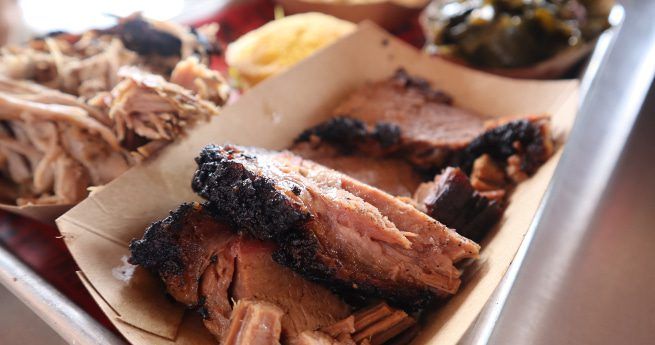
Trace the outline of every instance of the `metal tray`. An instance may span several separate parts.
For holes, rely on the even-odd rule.
[[[655,16],[655,2],[648,0],[627,0],[613,9],[611,18],[615,26],[600,37],[592,55],[583,71],[581,81],[581,106],[579,115],[552,182],[527,235],[510,269],[474,325],[462,340],[462,344],[497,344],[610,343],[607,338],[589,338],[589,333],[582,332],[574,339],[576,323],[590,318],[575,318],[583,314],[575,309],[576,303],[569,298],[559,299],[564,277],[573,278],[573,286],[586,287],[584,278],[568,277],[577,271],[569,264],[589,241],[586,236],[594,234],[594,219],[604,205],[601,197],[612,177],[618,161],[622,157],[632,129],[637,119],[655,73],[655,27],[652,20]],[[0,282],[12,292],[49,325],[67,342],[78,344],[124,344],[123,340],[104,327],[0,246]],[[633,316],[625,317],[621,335],[626,339],[635,339],[641,335],[631,334],[632,338],[625,337],[632,329],[624,324],[634,321]],[[610,311],[611,305],[624,296],[617,296],[615,300],[608,299],[598,300],[604,311]],[[607,260],[604,269],[622,270],[624,262]],[[650,263],[650,269],[642,272],[651,274],[650,285],[655,285],[654,266]],[[553,328],[554,324],[566,328],[566,332]],[[589,294],[601,297],[600,292],[591,290]],[[649,145],[655,148],[655,140],[651,139]],[[554,310],[567,313],[553,314]],[[644,333],[651,330],[643,327]]]

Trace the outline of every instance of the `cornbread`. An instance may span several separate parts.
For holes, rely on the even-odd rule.
[[[355,24],[324,14],[312,12],[288,16],[271,22],[246,34],[228,46],[226,54],[226,60],[229,66],[236,71],[241,82],[248,86],[252,86],[271,76],[281,72],[318,50],[355,30]]]

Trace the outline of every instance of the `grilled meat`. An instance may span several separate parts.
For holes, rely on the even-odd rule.
[[[0,76],[0,159],[0,175],[17,186],[18,198],[15,191],[8,190],[5,199],[13,199],[18,205],[33,204],[73,204],[87,196],[86,187],[107,184],[140,160],[153,154],[171,141],[182,135],[187,127],[218,113],[217,106],[192,91],[165,80],[160,76],[146,73],[133,67],[121,69],[117,77],[121,80],[111,92],[101,92],[89,101],[27,81],[18,81]],[[199,92],[216,97],[227,86],[219,87],[221,79],[211,79],[212,74],[194,60],[184,60],[177,79],[199,85]]]
[[[130,248],[132,254],[130,262],[148,269],[159,275],[171,296],[189,307],[198,308],[205,320],[206,327],[219,339],[224,335],[228,325],[228,320],[232,307],[229,300],[253,299],[274,304],[284,312],[281,322],[283,338],[293,337],[300,332],[326,326],[348,315],[349,307],[327,289],[307,281],[286,268],[274,262],[272,258],[274,246],[239,234],[211,213],[207,207],[199,204],[183,204],[168,217],[149,226],[142,239],[132,241]]]
[[[347,176],[287,152],[274,152],[231,146],[210,146],[205,147],[196,160],[198,167],[191,186],[197,193],[210,201],[209,207],[216,213],[221,214],[237,228],[245,230],[258,239],[275,241],[279,246],[274,259],[312,279],[346,291],[383,297],[395,304],[410,308],[420,307],[434,297],[452,294],[458,290],[460,272],[453,264],[463,259],[478,257],[479,246],[432,219],[405,202]]]
[[[358,311],[352,315],[334,324],[316,331],[305,331],[291,342],[295,345],[359,345],[363,344],[380,345],[399,336],[416,324],[416,320],[401,310],[395,310],[384,303],[379,303]],[[406,340],[411,340],[411,334],[409,338]]]
[[[376,158],[357,154],[351,155],[343,154],[331,146],[325,145],[313,145],[307,142],[302,142],[295,145],[291,148],[292,152],[306,159],[311,160],[329,168],[339,171],[369,185],[376,187],[392,195],[408,197],[412,195],[414,191],[422,181],[421,176],[415,171],[411,165],[400,159],[388,158]]]
[[[114,122],[114,127],[120,141],[136,136],[149,140],[162,140],[169,141],[179,136],[185,127],[199,120],[208,120],[210,116],[218,114],[218,109],[215,104],[200,98],[192,92],[176,84],[166,81],[162,77],[144,72],[134,67],[124,67],[118,73],[122,80],[110,94],[101,94],[90,103],[99,107],[107,106],[109,116]],[[126,143],[129,147],[132,143]]]
[[[215,28],[202,28],[195,30],[173,24],[145,19],[137,14],[119,20],[117,25],[109,29],[88,31],[80,35],[57,33],[34,39],[23,46],[11,46],[3,48],[0,54],[0,74],[14,79],[25,79],[87,99],[93,97],[97,92],[111,90],[118,82],[117,71],[121,66],[138,65],[142,68],[168,77],[172,69],[179,61],[192,55],[201,56],[203,63],[208,63],[208,55],[216,52],[214,41]],[[208,35],[202,34],[206,30]]]
[[[483,130],[485,118],[478,114],[453,106],[450,96],[431,88],[427,81],[410,76],[401,68],[392,78],[367,85],[354,92],[333,110],[334,120],[326,126],[318,127],[314,134],[328,141],[333,138],[329,134],[337,134],[336,140],[345,133],[350,133],[342,145],[354,146],[368,154],[383,154],[396,153],[405,155],[415,165],[425,168],[444,163],[453,150],[461,149]]]
[[[550,118],[546,116],[529,116],[521,118],[510,117],[488,122],[485,131],[468,144],[466,148],[456,154],[452,161],[453,165],[462,167],[465,171],[470,172],[476,159],[486,154],[507,168],[506,173],[513,182],[520,182],[529,176],[535,173],[538,168],[550,158],[554,152],[554,143],[551,135]]]
[[[418,205],[430,216],[449,227],[455,229],[459,234],[478,242],[483,239],[484,235],[499,221],[503,213],[502,200],[489,199],[476,191],[463,171],[458,168],[446,168],[441,174],[435,177],[434,181],[423,184],[416,192],[415,199]]]
[[[470,174],[474,160],[487,153],[499,164],[507,169],[507,173],[515,182],[532,174],[553,152],[553,142],[550,134],[548,117],[535,116],[492,119],[452,105],[452,98],[432,88],[427,81],[409,76],[401,69],[390,79],[366,85],[353,93],[336,108],[331,119],[305,131],[297,138],[296,142],[320,142],[331,145],[345,153],[357,152],[374,157],[402,157],[419,169],[435,172],[449,166],[458,166]]]
[[[498,191],[502,194],[504,194],[504,189],[508,184],[508,179],[504,170],[487,154],[483,154],[474,161],[471,171],[471,185],[478,191],[484,193],[489,193]]]
[[[46,89],[37,85],[0,78],[0,127],[4,128],[0,136],[0,150],[7,158],[0,168],[0,173],[20,189],[18,198],[14,199],[19,205],[29,203],[52,204],[63,204],[74,203],[86,197],[86,188],[90,185],[105,184],[126,170],[130,164],[129,154],[122,149],[116,136],[91,107],[80,101],[54,90]],[[12,90],[11,85],[18,86]]]
[[[228,100],[230,89],[226,80],[217,71],[211,70],[205,65],[200,63],[194,55],[177,64],[172,72],[170,81],[175,84],[179,85],[186,89],[193,91],[196,95],[202,99],[207,100],[217,105],[224,105]]]
[[[282,326],[281,322],[284,312],[279,308],[273,304],[261,301],[239,300],[235,305],[230,318],[230,325],[222,340],[221,344],[226,345],[279,345]]]
[[[274,261],[272,257],[275,247],[272,243],[266,243],[254,240],[241,240],[235,248],[237,267],[231,288],[231,297],[236,300],[247,299],[255,299],[270,302],[281,308],[286,313],[282,320],[283,338],[291,337],[305,330],[326,326],[347,315],[350,308],[326,289],[310,282]]]

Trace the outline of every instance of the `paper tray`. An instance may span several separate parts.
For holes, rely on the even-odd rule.
[[[405,67],[410,74],[422,76],[452,95],[459,106],[493,116],[548,113],[552,115],[553,133],[563,142],[572,126],[578,103],[578,84],[577,80],[541,81],[512,80],[467,69],[439,59],[430,58],[375,26],[364,23],[357,32],[314,55],[278,77],[267,80],[243,95],[237,103],[223,109],[222,115],[206,125],[193,129],[185,139],[170,145],[154,159],[132,169],[81,203],[57,220],[60,230],[83,273],[83,280],[118,329],[131,341],[138,344],[179,344],[189,341],[199,344],[211,344],[212,340],[199,329],[198,323],[189,323],[181,306],[167,302],[157,278],[138,268],[128,281],[116,278],[128,254],[127,245],[131,239],[141,237],[147,224],[162,217],[182,202],[198,199],[188,186],[195,167],[193,159],[204,145],[211,143],[231,143],[275,149],[287,148],[303,130],[325,120],[334,106],[353,90],[369,81],[388,78],[398,67]],[[510,264],[535,213],[561,154],[561,148],[533,177],[519,185],[514,192],[499,230],[485,243],[477,268],[468,271],[468,280],[456,295],[431,315],[416,343],[437,342],[452,345],[459,340],[482,308]]]
[[[594,81],[599,68],[606,71],[611,68],[603,64],[615,41],[618,28],[614,28],[605,34],[599,45],[595,49],[594,54],[582,79],[581,97],[583,105],[588,101],[586,98],[587,91]],[[492,312],[482,313],[483,316],[473,328],[474,332],[473,337],[465,338],[464,343],[470,343],[484,338],[489,333],[484,330],[493,329],[494,322],[499,312],[499,308],[486,308]],[[50,323],[59,333],[64,335],[67,340],[73,341],[74,339],[67,335],[63,330],[78,327],[73,318],[68,315],[60,315],[58,318],[56,313],[49,313],[49,317],[53,318]],[[54,310],[50,299],[42,294],[34,294],[33,299],[35,304],[42,308]],[[638,92],[643,91],[643,86],[635,85],[636,86],[615,84],[612,86],[631,92]],[[114,343],[112,342],[99,342],[95,337],[89,337],[81,341],[83,343]],[[94,333],[93,327],[97,327],[99,332],[103,331],[99,325],[86,325],[89,330],[89,335]],[[623,32],[628,31],[624,35],[634,34],[636,29],[628,27],[628,29],[623,29]],[[630,56],[639,56],[640,50],[634,50]],[[66,304],[73,304],[64,298],[59,303]],[[584,113],[579,116],[600,116],[597,114],[592,114]],[[620,52],[623,57],[630,51],[627,50]],[[8,272],[7,267],[0,268],[1,272]],[[500,290],[507,289],[503,284]],[[551,195],[550,198],[556,198],[556,195]],[[539,216],[535,219],[535,223],[539,220]],[[48,290],[51,287],[41,287]],[[623,145],[624,141],[617,144]],[[562,175],[568,172],[561,172]],[[608,127],[608,132],[612,129]]]

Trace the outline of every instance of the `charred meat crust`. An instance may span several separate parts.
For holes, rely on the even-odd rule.
[[[488,154],[501,165],[511,165],[512,170],[523,176],[533,175],[552,153],[552,143],[548,118],[540,116],[533,116],[517,119],[502,118],[494,120],[457,107],[451,107],[452,99],[441,92],[433,89],[427,80],[411,76],[404,70],[400,69],[389,79],[367,85],[357,90],[339,104],[333,112],[333,118],[306,130],[297,138],[296,142],[324,143],[333,146],[345,154],[357,153],[377,157],[398,157],[406,160],[418,170],[433,175],[447,166],[461,167],[466,173],[470,173],[474,160],[484,154]]]
[[[452,105],[453,99],[450,95],[442,91],[433,89],[430,82],[422,78],[408,74],[404,68],[400,68],[395,71],[392,79],[396,84],[406,89],[414,89],[420,92],[428,101]]]
[[[462,235],[477,242],[479,242],[500,219],[503,213],[503,208],[500,201],[488,199],[480,194],[472,187],[468,178],[459,168],[447,168],[442,174],[433,195],[427,197],[425,203],[427,214],[442,223],[454,229]]]
[[[312,281],[331,288],[334,292],[338,293],[350,304],[357,306],[364,305],[369,301],[369,297],[382,297],[392,305],[412,312],[420,310],[434,300],[435,295],[426,289],[420,291],[414,287],[403,290],[391,288],[381,288],[365,281],[360,281],[356,284],[334,278],[331,268],[315,260],[317,241],[315,239],[299,237],[281,245],[280,249],[274,252],[273,258],[277,262],[292,269]]]
[[[522,153],[523,158],[520,169],[529,175],[533,174],[549,157],[552,154],[548,148],[550,144],[545,141],[551,140],[545,128],[544,120],[531,121],[530,119],[522,119],[509,122],[491,129],[485,132],[473,140],[466,148],[455,155],[452,165],[461,167],[465,172],[470,173],[474,160],[484,154],[488,154],[496,161],[504,162],[511,156],[518,153]],[[516,147],[518,142],[519,148]]]
[[[339,116],[306,130],[299,135],[295,142],[305,142],[310,141],[313,136],[320,138],[321,140],[338,148],[343,151],[351,151],[355,149],[360,145],[370,142],[379,145],[384,149],[389,148],[400,143],[401,135],[401,130],[397,125],[389,123],[378,123],[373,129],[369,129],[363,121],[346,116]]]
[[[139,265],[145,268],[163,275],[180,275],[185,269],[184,262],[182,258],[181,248],[176,244],[180,241],[175,237],[179,236],[189,212],[195,207],[193,203],[184,203],[162,220],[153,223],[147,227],[142,239],[133,239],[129,245],[131,256],[128,263],[135,265]]]
[[[209,265],[215,265],[220,258],[211,252],[217,249],[216,244],[223,240],[227,241],[221,247],[226,246],[229,236],[219,237],[226,231],[224,222],[210,212],[210,208],[198,203],[184,203],[174,210],[165,218],[155,222],[147,227],[142,239],[133,239],[129,246],[131,256],[128,261],[132,264],[141,266],[159,276],[163,281],[172,297],[191,308],[199,307],[202,314],[205,302],[205,298],[201,291],[202,276]],[[195,231],[187,231],[190,226]]]
[[[462,150],[441,150],[450,157],[442,161],[446,163],[427,170],[437,171],[447,166],[461,167],[466,173],[470,173],[475,159],[487,153],[498,162],[505,162],[512,155],[520,153],[522,157],[520,169],[529,175],[533,174],[551,155],[547,141],[551,140],[546,131],[545,120],[518,119],[490,129],[479,135]],[[364,121],[345,116],[339,116],[306,130],[296,139],[296,143],[301,142],[309,142],[314,137],[327,144],[338,148],[341,152],[348,153],[355,152],[364,147],[378,146],[383,155],[396,156],[405,152],[402,142],[402,133],[400,127],[392,123],[377,123],[374,129],[368,129]],[[425,169],[421,165],[416,168]]]
[[[150,23],[142,18],[139,17],[126,20],[109,30],[118,35],[127,49],[134,51],[141,55],[180,56],[181,52],[182,42],[179,38],[169,33],[157,29]]]
[[[310,213],[292,204],[289,199],[277,192],[274,183],[264,176],[257,176],[240,164],[231,160],[233,155],[239,155],[247,159],[255,159],[241,152],[229,151],[227,157],[220,152],[220,147],[213,145],[208,145],[196,159],[198,168],[192,180],[192,189],[202,197],[210,201],[210,208],[238,229],[243,228],[247,230],[258,229],[251,232],[254,237],[263,240],[277,239],[287,236],[289,229],[297,229],[303,226],[311,217]]]
[[[100,31],[103,33],[113,34],[118,36],[126,48],[143,56],[157,55],[164,57],[180,57],[182,53],[182,40],[171,33],[159,29],[147,20],[140,16],[133,15],[126,18],[121,19],[119,23],[113,27]],[[199,46],[206,53],[211,55],[221,53],[221,47],[210,42],[207,37],[198,32],[195,28],[189,28],[189,33],[195,37]],[[61,33],[48,34],[51,36],[57,36]]]
[[[328,286],[337,292],[346,294],[349,301],[354,301],[365,295],[384,297],[393,305],[409,310],[416,310],[430,302],[435,295],[428,290],[415,287],[404,289],[379,287],[362,279],[355,284],[351,281],[343,281],[334,277],[334,271],[317,258],[319,242],[313,233],[305,227],[311,227],[312,215],[306,210],[302,210],[276,189],[274,182],[263,176],[256,176],[233,158],[256,159],[247,154],[232,148],[209,145],[203,149],[200,155],[196,160],[198,167],[192,183],[193,190],[210,201],[207,205],[215,214],[219,214],[236,228],[244,230],[259,240],[272,240],[279,245],[273,256],[275,261],[290,268],[315,282]],[[227,152],[227,156],[222,155]]]

